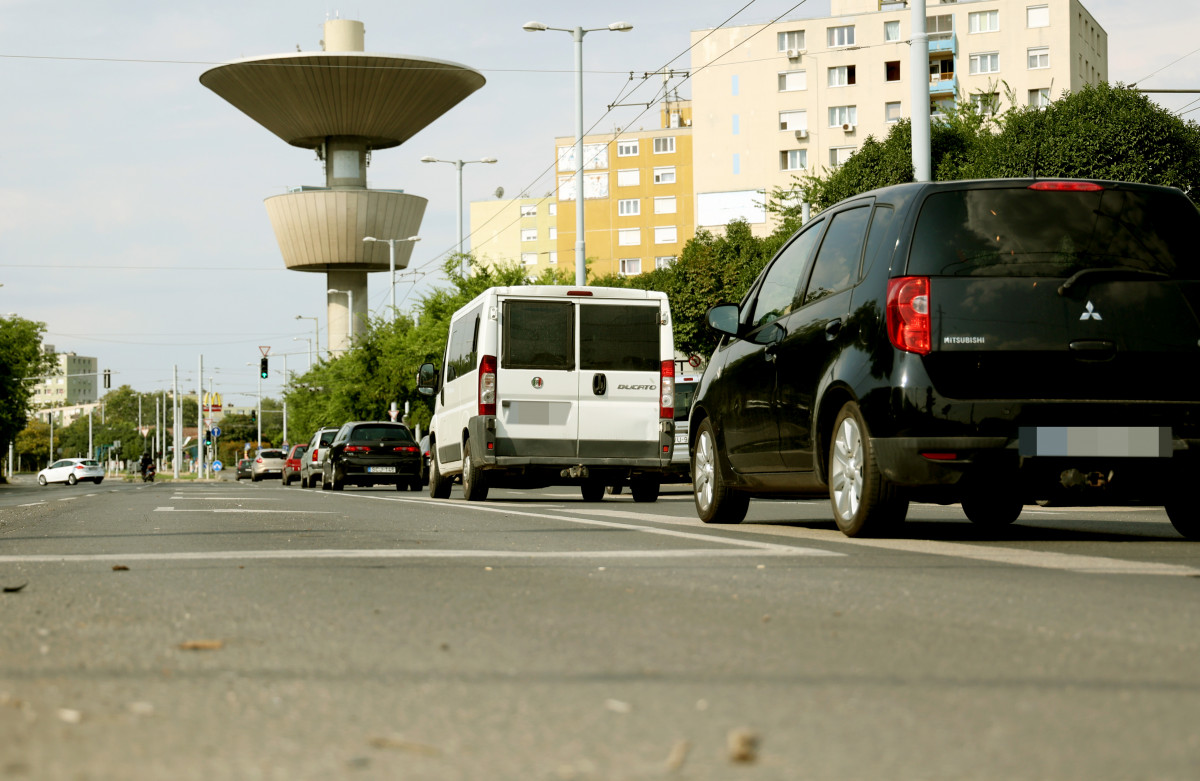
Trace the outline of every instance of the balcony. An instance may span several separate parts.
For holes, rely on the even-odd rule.
[[[930,77],[930,94],[933,95],[957,94],[956,78],[953,73],[948,74],[934,75]]]
[[[941,52],[957,53],[956,40],[955,35],[951,32],[947,33],[931,33],[928,38],[928,50],[930,53]]]

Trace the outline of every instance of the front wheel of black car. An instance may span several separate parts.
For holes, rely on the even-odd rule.
[[[855,402],[846,402],[837,418],[830,443],[829,466],[829,483],[832,508],[838,528],[846,535],[852,537],[875,535],[904,520],[908,507],[908,501],[900,496],[898,490],[879,471],[865,422]]]
[[[694,497],[698,515],[702,522],[711,524],[740,523],[747,515],[750,497],[746,494],[731,490],[724,479],[715,433],[710,420],[705,418],[698,429],[692,467]]]
[[[452,481],[444,476],[440,471],[436,457],[432,457],[431,460],[429,486],[429,494],[431,498],[438,499],[446,499],[450,497],[452,485]]]
[[[1190,540],[1200,540],[1200,512],[1198,512],[1194,503],[1188,501],[1175,499],[1166,503],[1165,510],[1172,525],[1181,535]]]

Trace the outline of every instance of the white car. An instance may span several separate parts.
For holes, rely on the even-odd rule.
[[[100,485],[105,475],[104,467],[97,461],[92,459],[72,458],[58,460],[39,472],[37,476],[38,483],[43,486],[52,483],[64,483],[68,485],[73,485],[81,481],[90,481]]]

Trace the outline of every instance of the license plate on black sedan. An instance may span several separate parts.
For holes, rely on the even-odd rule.
[[[397,469],[393,466],[368,466],[366,472],[373,474],[395,474]]]

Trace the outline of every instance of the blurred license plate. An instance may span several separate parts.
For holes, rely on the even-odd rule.
[[[397,469],[393,466],[375,466],[367,468],[368,473],[379,473],[394,474]]]
[[[681,434],[675,434],[675,444],[687,444],[688,440],[688,435],[685,433]]]

